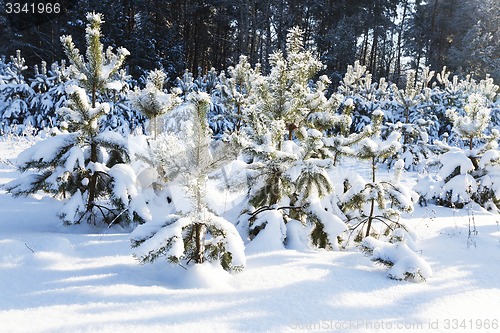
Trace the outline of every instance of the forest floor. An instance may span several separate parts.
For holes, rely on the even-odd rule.
[[[423,283],[388,280],[386,268],[373,262],[357,248],[337,252],[282,250],[260,252],[253,247],[247,254],[247,266],[242,272],[230,275],[208,264],[187,270],[160,260],[154,264],[140,265],[132,256],[129,238],[130,231],[115,227],[103,230],[89,226],[63,226],[55,215],[62,203],[48,196],[40,195],[15,199],[0,188],[0,331],[8,333],[21,332],[204,332],[386,332],[497,332],[500,319],[500,216],[491,214],[474,205],[469,209],[456,210],[433,206],[419,207],[410,215],[404,215],[404,221],[417,233],[419,253],[432,265],[433,276]],[[28,142],[5,140],[0,142],[0,185],[18,176],[13,164],[17,155]]]

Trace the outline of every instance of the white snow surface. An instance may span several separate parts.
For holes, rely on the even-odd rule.
[[[500,271],[500,218],[472,205],[477,233],[472,235],[475,246],[468,246],[468,211],[431,206],[417,207],[411,215],[403,215],[404,223],[418,234],[415,252],[432,265],[433,275],[421,284],[387,279],[388,271],[355,248],[343,251],[268,249],[247,253],[245,269],[240,273],[230,274],[211,264],[198,265],[187,270],[160,260],[153,264],[139,265],[132,255],[129,232],[116,225],[106,230],[85,225],[63,226],[55,214],[62,206],[62,202],[40,193],[26,198],[14,198],[0,188],[0,331],[9,333],[76,332],[183,332],[392,332],[495,332],[490,323],[499,320],[500,286],[498,279]],[[19,176],[14,169],[15,157],[23,148],[21,143],[0,141],[0,185]],[[453,320],[470,325],[468,329],[452,330],[449,326]],[[490,328],[485,328],[488,319]]]

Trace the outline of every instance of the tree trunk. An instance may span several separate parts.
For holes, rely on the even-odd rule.
[[[287,13],[284,13],[285,9],[285,2],[284,0],[280,0],[278,3],[278,10],[279,16],[276,18],[278,19],[277,26],[277,49],[283,51],[281,52],[285,52],[286,42],[286,26],[284,20],[285,20],[284,15]]]
[[[204,240],[205,228],[204,224],[200,223],[196,223],[194,227],[195,229],[195,242],[196,246],[195,250],[194,259],[197,264],[200,264],[204,262]]]
[[[373,218],[375,204],[375,200],[373,197],[371,200],[370,198],[371,204],[370,213],[369,213],[367,225],[367,229],[365,237],[368,237],[370,234],[371,226]],[[374,157],[372,157],[372,184],[374,185],[376,181],[376,158]]]
[[[154,137],[156,141],[157,138],[158,127],[157,120],[157,116],[155,115],[153,119],[153,123]]]
[[[266,9],[266,43],[265,52],[263,56],[264,58],[264,69],[268,69],[269,67],[269,57],[271,50],[272,33],[271,32],[271,16],[270,11],[271,13],[270,4],[270,0]]]
[[[375,183],[376,179],[376,158],[374,157],[372,157],[372,182]]]
[[[472,136],[470,137],[469,138],[469,144],[470,154],[469,158],[471,161],[474,167],[474,171],[475,169],[477,171],[479,168],[479,159],[477,156],[473,156],[472,153],[473,145],[473,141],[474,137]]]
[[[378,44],[379,40],[378,39],[378,33],[376,33],[376,29],[374,29],[373,34],[372,48],[371,49],[369,63],[369,71],[374,74],[376,74],[377,64],[377,60]]]
[[[362,45],[362,49],[360,58],[361,61],[361,65],[366,65],[367,61],[368,44],[369,34],[369,30],[370,29],[366,28]]]
[[[290,140],[290,142],[293,138],[293,131],[297,128],[294,124],[290,124],[286,127],[288,127],[288,140]]]
[[[248,0],[243,0],[239,2],[240,8],[240,35],[239,42],[240,54],[248,55],[249,39],[249,28],[250,24],[249,21],[250,12]]]
[[[404,2],[403,9],[402,18],[398,32],[397,39],[397,53],[396,68],[395,79],[395,83],[398,84],[400,79],[401,73],[401,68],[402,44],[402,38],[404,30],[404,27],[406,16],[408,4],[408,0],[407,0],[405,1]],[[419,69],[418,65],[416,68]]]
[[[251,14],[252,18],[251,31],[252,31],[250,41],[250,52],[249,56],[251,61],[251,63],[255,63],[257,58],[257,30],[258,32],[257,25],[257,12],[256,3],[252,1]]]
[[[407,145],[409,142],[409,135],[407,127],[403,127],[403,141],[404,145]],[[410,124],[410,116],[409,107],[407,106],[405,106],[405,125]]]
[[[373,199],[370,199],[371,203],[370,213],[368,218],[367,227],[366,233],[365,236],[366,237],[370,236],[370,231],[373,218],[374,209],[375,203],[375,199],[371,198]]]
[[[431,20],[431,24],[430,29],[431,33],[428,50],[427,59],[428,57],[427,63],[438,68],[439,64],[439,59],[441,55],[442,50],[440,45],[442,44],[440,40],[442,38],[437,34],[441,32],[439,32],[436,26],[436,19],[438,11],[439,0],[435,0],[432,13]]]
[[[89,194],[87,204],[86,211],[89,212],[93,209],[95,203],[96,193],[97,177],[97,173],[94,171],[92,174],[89,184],[88,191],[89,189]],[[93,141],[92,140],[91,147],[91,154],[90,159],[92,163],[98,162],[97,161],[97,144]]]
[[[97,178],[97,174],[94,170],[90,179],[88,189],[89,193],[88,198],[86,210],[88,212],[92,211],[95,203],[96,194]],[[97,162],[98,158],[98,148],[97,144],[94,139],[96,137],[92,135],[90,147],[90,161],[93,165]],[[95,85],[92,89],[92,98],[91,102],[93,108],[95,108],[97,96],[96,88]]]
[[[241,110],[241,106],[239,103],[237,106],[237,117],[236,128],[236,132],[239,132],[240,130],[242,119]]]

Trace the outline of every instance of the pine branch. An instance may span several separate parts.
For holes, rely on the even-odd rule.
[[[264,206],[262,207],[261,207],[254,212],[251,213],[249,212],[246,214],[250,215],[250,219],[254,218],[257,215],[263,212],[263,211],[272,210],[281,210],[288,209],[299,210],[305,208],[302,206],[286,206],[276,207],[268,206]]]

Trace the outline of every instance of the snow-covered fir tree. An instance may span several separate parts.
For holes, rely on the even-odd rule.
[[[39,122],[44,124],[43,118],[49,118],[44,116],[41,110],[46,108],[46,104],[47,102],[45,98],[46,97],[45,93],[53,86],[52,81],[48,75],[47,66],[46,62],[42,61],[39,69],[38,64],[34,66],[35,77],[31,80],[30,86],[35,93],[30,100],[29,106],[33,117],[32,121],[38,128]]]
[[[500,132],[496,128],[490,128],[491,110],[488,106],[488,98],[479,93],[471,93],[468,97],[463,109],[449,109],[447,113],[453,124],[453,131],[457,137],[456,145],[451,145],[447,142],[437,142],[440,153],[435,162],[430,161],[430,163],[438,166],[437,176],[428,175],[421,178],[414,189],[422,196],[422,202],[433,201],[441,205],[460,208],[469,202],[474,201],[489,209],[496,211],[500,208],[500,192],[498,187],[500,183],[498,151],[498,141],[500,137]]]
[[[111,109],[101,121],[100,128],[101,131],[113,131],[119,133],[124,137],[128,136],[131,132],[137,131],[139,133],[143,133],[143,128],[144,118],[136,109],[132,107],[129,95],[133,81],[130,76],[127,74],[125,69],[120,69],[114,76],[114,81],[107,85],[106,89],[98,97],[99,102],[107,102]]]
[[[6,73],[7,64],[6,61],[6,57],[5,55],[1,55],[0,58],[0,84],[4,84],[5,83],[3,78]]]
[[[0,132],[9,132],[16,129],[11,126],[16,126],[23,125],[25,120],[29,114],[29,108],[28,101],[30,97],[34,95],[34,91],[25,81],[23,72],[27,70],[28,68],[25,63],[25,59],[21,56],[21,51],[17,49],[16,55],[10,57],[10,61],[5,68],[5,74],[1,77],[2,84],[0,84],[0,96],[3,98],[0,101],[0,118],[2,122]],[[22,132],[22,128],[18,126],[16,135]]]
[[[471,154],[474,147],[477,141],[485,137],[485,133],[489,125],[491,111],[487,106],[485,97],[479,94],[473,93],[468,96],[467,103],[464,107],[464,115],[459,114],[456,109],[452,109],[448,110],[447,115],[453,122],[453,131],[463,140],[467,141],[467,146]],[[474,164],[476,156],[471,155],[470,157]]]
[[[465,78],[460,78],[456,75],[452,76],[445,66],[442,71],[436,74],[437,84],[432,91],[433,112],[438,118],[440,125],[440,134],[446,133],[449,137],[447,141],[455,145],[459,144],[460,139],[453,130],[453,121],[446,115],[449,109],[463,110],[468,101],[468,96],[474,93],[481,94],[486,100],[486,106],[490,108],[492,107],[497,96],[498,86],[494,84],[492,78],[488,76],[478,82],[470,75],[466,75]]]
[[[394,96],[392,120],[395,124],[386,124],[388,130],[391,131],[397,130],[402,132],[403,139],[401,157],[405,162],[405,169],[422,169],[422,164],[431,154],[429,146],[432,140],[431,136],[436,134],[436,129],[437,117],[430,111],[429,106],[434,104],[432,100],[432,90],[428,86],[435,73],[426,67],[421,72],[418,76],[415,70],[408,70],[406,76],[406,85],[404,89],[399,89],[394,83],[391,87]]]
[[[260,67],[252,68],[246,56],[240,56],[238,64],[231,66],[227,69],[227,75],[223,72],[219,77],[219,84],[215,87],[218,91],[221,100],[230,117],[226,117],[225,121],[231,124],[224,127],[234,131],[238,132],[246,121],[247,113],[251,104],[255,102],[255,82],[261,80]]]
[[[208,174],[220,166],[226,159],[226,150],[214,148],[212,144],[211,133],[207,120],[210,98],[205,92],[192,92],[187,97],[187,103],[180,107],[191,116],[187,121],[183,120],[183,130],[179,132],[161,134],[156,141],[151,143],[153,153],[151,159],[168,162],[163,167],[163,178],[167,186],[177,183],[184,195],[172,197],[174,209],[171,215],[138,226],[132,235],[132,245],[135,249],[134,254],[142,263],[151,262],[163,256],[170,262],[183,265],[201,264],[205,262],[218,262],[226,271],[237,271],[242,269],[245,264],[244,247],[243,242],[234,225],[210,211],[206,199],[206,185]]]
[[[137,88],[129,95],[133,106],[138,109],[141,113],[149,119],[150,123],[150,131],[156,139],[159,131],[158,118],[174,108],[180,101],[175,91],[171,94],[166,93],[164,90],[164,86],[167,76],[162,70],[154,70],[149,72],[146,81],[146,85],[144,89]]]
[[[415,238],[400,220],[402,212],[412,212],[414,203],[419,196],[400,181],[404,168],[404,162],[402,158],[393,164],[393,175],[391,179],[379,177],[378,168],[384,159],[396,155],[401,148],[400,133],[396,130],[384,140],[381,136],[381,128],[384,115],[382,111],[378,110],[372,113],[372,124],[365,127],[364,132],[350,135],[346,141],[351,137],[361,140],[350,139],[354,144],[345,147],[344,154],[369,163],[371,179],[367,181],[357,174],[344,174],[343,181],[343,193],[339,193],[339,202],[337,203],[346,219],[349,235],[342,246],[349,246],[351,235],[356,235],[354,241],[360,245],[365,252],[371,255],[373,260],[390,267],[388,274],[390,278],[400,280],[424,281],[432,275],[432,271],[428,263],[416,253]]]
[[[193,74],[186,69],[183,74],[182,77],[177,77],[175,80],[175,85],[179,90],[180,88],[180,95],[184,101],[186,100],[189,93],[197,90],[197,86],[194,79]]]
[[[339,237],[346,229],[346,224],[339,218],[340,212],[337,207],[337,200],[332,196],[334,189],[330,173],[334,167],[334,161],[324,143],[324,135],[316,129],[310,129],[306,131],[302,128],[300,149],[302,153],[297,161],[289,172],[294,185],[294,192],[290,198],[290,205],[299,209],[290,211],[289,217],[296,220],[300,221],[303,226],[310,230],[309,237],[312,244],[317,247],[337,250],[339,246]]]
[[[339,165],[342,157],[351,155],[351,147],[363,139],[372,135],[374,129],[370,126],[366,126],[359,132],[350,133],[350,127],[352,123],[352,112],[355,107],[354,102],[348,97],[343,103],[343,112],[340,114],[335,114],[327,124],[331,127],[327,137],[323,139],[325,147],[331,153],[335,166]]]
[[[44,61],[42,61],[39,69],[38,65],[35,65],[34,68],[35,75],[31,82],[30,86],[35,92],[40,93],[47,92],[50,87],[50,79],[48,75],[47,67],[47,63]]]
[[[54,72],[48,70],[46,62],[42,61],[39,68],[38,65],[34,66],[35,77],[31,80],[30,86],[35,93],[31,97],[29,100],[30,116],[29,122],[38,129],[43,129],[49,127],[53,127],[57,125],[56,114],[55,112],[53,94],[49,93],[53,89],[55,85],[60,84]]]
[[[369,163],[371,171],[371,179],[364,184],[359,181],[352,185],[346,178],[345,191],[341,200],[342,209],[349,219],[352,231],[360,227],[359,237],[367,237],[371,235],[374,222],[385,225],[388,233],[395,229],[399,225],[399,219],[402,212],[413,212],[413,203],[417,195],[398,181],[404,165],[402,159],[394,164],[394,179],[381,180],[377,178],[378,165],[384,159],[397,153],[401,148],[399,132],[393,132],[386,140],[382,139],[380,128],[384,114],[380,110],[373,113],[372,127],[370,127],[371,135],[359,141],[351,150],[351,155],[358,159]]]
[[[345,96],[346,99],[352,100],[354,105],[353,112],[353,119],[351,129],[354,132],[361,132],[365,126],[370,124],[371,114],[378,109],[385,110],[389,101],[389,84],[384,77],[380,78],[379,82],[373,82],[372,75],[368,70],[366,66],[362,65],[358,60],[353,65],[349,65],[342,79],[338,88],[338,92]]]
[[[270,62],[272,68],[268,78],[268,92],[261,91],[261,96],[263,97],[262,106],[264,112],[269,112],[275,119],[279,119],[283,121],[285,127],[287,140],[292,140],[294,131],[299,128],[306,119],[310,112],[315,111],[307,107],[308,98],[311,92],[309,84],[311,79],[324,67],[318,57],[314,55],[311,51],[304,48],[303,41],[303,31],[297,27],[290,30],[287,36],[286,58],[281,52],[277,52],[271,55]]]
[[[48,87],[48,89],[42,93],[37,93],[30,101],[31,112],[35,120],[37,129],[42,129],[59,126],[60,124],[60,118],[57,110],[64,106],[67,99],[67,96],[65,91],[67,86],[72,84],[69,71],[65,60],[61,60],[60,64],[56,62],[52,64],[50,70],[47,70],[47,74],[43,74],[44,70],[42,69],[39,76],[36,76],[32,83],[33,89],[43,88]]]
[[[103,224],[126,223],[139,216],[128,206],[138,196],[134,186],[134,172],[127,164],[129,157],[126,139],[114,132],[102,132],[99,125],[102,117],[109,112],[109,104],[98,102],[98,96],[116,83],[114,76],[118,71],[128,53],[127,49],[119,48],[116,55],[110,47],[104,53],[101,41],[101,32],[102,14],[88,12],[86,34],[87,47],[85,59],[80,53],[69,36],[63,36],[61,40],[71,64],[70,69],[74,82],[66,86],[67,102],[58,112],[68,131],[39,142],[20,154],[18,161],[18,168],[24,172],[34,170],[25,177],[7,184],[7,190],[15,195],[26,195],[41,190],[52,193],[61,198],[67,199],[64,206],[58,214],[65,224],[73,224],[85,221],[94,224]]]
[[[334,213],[334,209],[327,197],[333,190],[327,171],[333,164],[332,155],[325,146],[323,139],[327,129],[338,124],[343,117],[336,115],[336,111],[340,104],[341,98],[336,95],[326,99],[325,92],[329,80],[323,76],[315,83],[311,80],[323,66],[313,53],[305,49],[302,42],[303,34],[300,29],[294,28],[288,33],[286,56],[278,52],[272,55],[270,60],[272,67],[269,75],[253,82],[257,102],[244,111],[248,128],[243,134],[243,158],[248,161],[249,191],[249,209],[242,211],[238,225],[247,227],[246,232],[253,241],[273,239],[277,247],[291,240],[298,228],[299,232],[310,231],[307,236],[314,245],[327,248],[338,248],[338,235],[344,231],[345,225]]]

